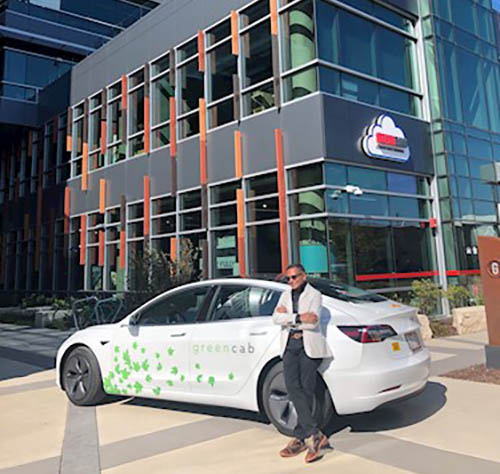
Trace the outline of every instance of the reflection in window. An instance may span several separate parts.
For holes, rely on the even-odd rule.
[[[216,231],[212,233],[212,248],[214,277],[226,277],[239,275],[239,273],[237,239],[237,229],[231,229]]]
[[[394,265],[389,222],[383,221],[372,221],[362,220],[358,221],[354,220],[352,223],[354,251],[356,256],[355,261],[355,267],[357,275],[390,273],[394,271]]]
[[[292,231],[294,245],[293,250],[293,261],[300,262],[304,266],[307,273],[317,276],[328,276],[328,257],[326,223],[326,219],[313,219],[309,220],[302,220],[294,221],[291,227]]]
[[[251,274],[270,274],[277,275],[281,270],[281,255],[280,238],[279,223],[252,226],[248,228],[249,241],[252,242],[249,249],[250,260],[249,265]]]

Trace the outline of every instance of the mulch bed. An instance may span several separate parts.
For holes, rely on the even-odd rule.
[[[450,372],[443,375],[443,376],[452,378],[478,382],[489,383],[500,385],[500,369],[489,369],[483,364],[479,364],[481,365],[476,365],[463,369]]]

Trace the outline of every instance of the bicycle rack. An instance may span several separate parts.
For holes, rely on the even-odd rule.
[[[124,306],[123,300],[115,296],[100,300],[96,296],[92,296],[76,300],[72,306],[72,315],[75,326],[75,328],[79,330],[94,325],[107,324],[115,322],[122,310]]]

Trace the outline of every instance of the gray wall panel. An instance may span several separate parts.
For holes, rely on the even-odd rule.
[[[171,193],[171,161],[169,147],[166,147],[151,154],[149,160],[149,172],[151,179],[151,196],[156,196]]]
[[[200,186],[200,150],[198,136],[184,141],[178,145],[177,162],[177,178],[178,190],[182,190]]]
[[[234,138],[234,132],[236,128],[236,124],[223,127],[212,131],[207,134],[207,160],[208,178],[209,182],[216,182],[235,178],[235,161]]]
[[[135,158],[129,159],[127,161],[125,177],[125,186],[124,193],[127,197],[127,201],[129,202],[143,199],[144,195],[144,176],[149,174],[149,165],[147,156],[143,155]]]
[[[283,141],[284,159],[285,165],[295,164],[324,156],[324,136],[322,132],[323,122],[322,103],[320,94],[286,105],[281,109],[280,118],[280,126],[283,131]]]

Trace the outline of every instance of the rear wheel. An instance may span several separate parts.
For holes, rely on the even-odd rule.
[[[290,400],[285,384],[283,368],[283,363],[279,362],[271,368],[264,380],[262,387],[262,402],[265,413],[270,421],[277,429],[281,433],[288,436],[293,436],[293,432],[297,422],[297,414],[294,405]],[[318,423],[319,428],[322,429],[328,424],[334,412],[330,395],[321,377],[318,372],[315,399],[313,403],[313,413]]]
[[[91,350],[85,347],[79,347],[71,351],[64,363],[62,375],[63,386],[69,399],[73,404],[81,406],[95,405],[102,401],[106,396],[102,388],[102,382],[101,375],[97,359]]]

